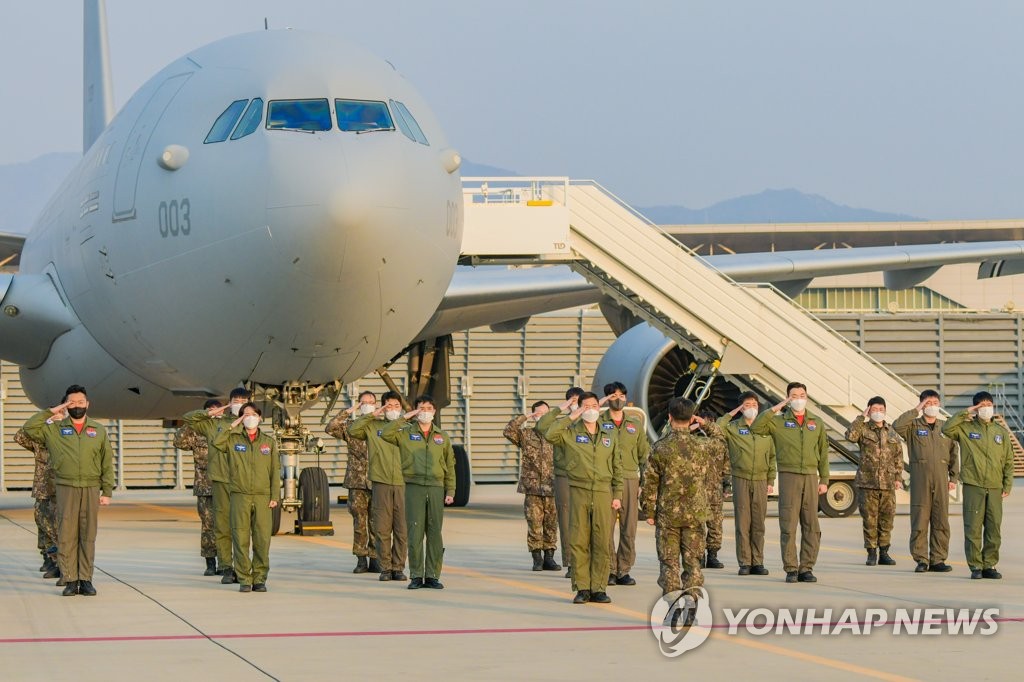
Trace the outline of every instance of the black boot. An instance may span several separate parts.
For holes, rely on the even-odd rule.
[[[718,560],[717,556],[718,550],[708,550],[705,563],[705,567],[711,569],[720,569],[724,568],[724,564]]]
[[[368,562],[368,572],[375,573],[381,573],[381,566],[376,558],[370,558]]]
[[[546,549],[544,552],[544,557],[542,565],[542,570],[553,571],[561,570],[561,566],[553,560],[554,549]]]
[[[531,553],[533,561],[532,570],[538,572],[543,570],[543,565],[542,550],[532,550]]]
[[[60,578],[61,573],[60,572],[59,567],[54,564],[43,576],[46,579]]]
[[[895,560],[890,557],[888,553],[889,546],[879,546],[879,552],[878,563],[881,565],[894,565],[896,564]]]
[[[73,596],[79,594],[79,581],[67,581],[66,585],[62,593],[62,596]]]
[[[204,576],[213,576],[217,574],[216,565],[216,557],[207,557],[205,560],[206,564],[206,568],[204,572]]]
[[[234,572],[233,568],[227,566],[224,570],[223,575],[221,581],[222,584],[235,584],[239,582]]]
[[[874,548],[867,548],[867,558],[865,562],[867,566],[875,566],[877,563],[877,550]]]
[[[352,572],[358,574],[368,572],[368,564],[367,557],[363,556],[357,558],[357,564]]]
[[[53,560],[48,554],[44,554],[44,560],[42,564],[39,569],[40,572],[47,572],[54,564]]]

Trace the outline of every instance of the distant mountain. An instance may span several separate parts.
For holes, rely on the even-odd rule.
[[[61,182],[82,156],[77,153],[50,153],[24,163],[0,165],[0,232],[27,233],[36,218]]]
[[[773,190],[769,189],[757,194],[743,196],[723,201],[703,209],[690,209],[683,206],[665,206],[637,207],[638,211],[657,225],[721,223],[725,224],[748,223],[862,222],[885,222],[922,220],[911,216],[850,207],[832,202],[822,196],[803,193],[795,189]]]

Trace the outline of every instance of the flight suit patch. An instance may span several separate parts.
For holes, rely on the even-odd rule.
[[[378,429],[377,431],[377,435],[379,438],[382,434],[382,429]]]
[[[247,450],[247,446],[242,444],[235,444],[234,447],[234,451],[239,452],[246,452]]]
[[[64,436],[68,436],[72,435],[76,432],[73,428],[67,427],[62,427],[60,430],[61,435]]]
[[[996,444],[1002,444],[1003,440],[1003,436],[998,434],[994,436],[994,440]]]
[[[445,441],[444,442],[444,437],[440,435],[435,435],[433,438],[434,443],[438,445],[443,445]]]
[[[607,437],[603,437],[605,438],[602,438],[601,442],[604,447],[611,447],[611,439]]]
[[[413,433],[409,437],[410,441],[422,441],[423,439],[422,435]]]
[[[626,424],[625,428],[627,433],[631,434],[635,434],[637,430],[635,426],[632,424]]]
[[[271,447],[268,445],[261,445],[260,450],[261,454],[265,455],[269,455],[271,452]]]
[[[813,422],[809,422],[807,425],[807,430],[812,431],[816,430],[816,424]]]
[[[974,440],[980,440],[983,436],[979,433],[973,432],[969,432],[968,437],[969,435],[969,439]]]
[[[739,436],[740,435],[750,435],[750,429],[746,427],[742,427],[738,429]]]
[[[97,435],[95,428],[89,427],[87,428],[86,428],[85,432],[88,437],[95,438]]]
[[[797,425],[795,421],[791,421],[787,420],[784,423],[784,427],[787,428],[797,428]]]
[[[589,443],[591,442],[589,437],[587,436],[581,435],[577,435],[575,441],[575,442],[580,443]]]
[[[614,430],[615,426],[614,423],[602,423],[601,427],[603,431],[604,430]]]
[[[917,429],[916,434],[919,436],[925,437],[929,435],[929,433],[930,433],[928,429]]]

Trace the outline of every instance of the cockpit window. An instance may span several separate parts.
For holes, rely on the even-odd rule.
[[[250,103],[234,131],[229,138],[233,141],[251,134],[256,130],[262,120],[263,102],[262,98],[254,98]]]
[[[203,144],[221,142],[226,140],[246,105],[249,99],[243,99],[232,102],[221,114],[216,120],[210,130]]]
[[[380,130],[394,130],[394,125],[386,104],[380,101],[336,99],[335,104],[339,130],[353,132],[360,132]]]
[[[398,125],[407,136],[423,145],[430,145],[422,130],[409,110],[402,102],[391,100],[391,104],[395,111],[396,117],[400,122],[404,120],[405,128],[400,124]]]
[[[268,129],[307,131],[311,132],[331,130],[332,124],[328,99],[306,99],[304,100],[278,100],[269,102],[266,127]]]

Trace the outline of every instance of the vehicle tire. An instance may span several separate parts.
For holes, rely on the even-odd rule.
[[[282,507],[278,499],[278,505],[272,508],[272,535],[276,535],[279,533],[282,517]]]
[[[326,473],[322,468],[310,466],[302,469],[299,478],[298,494],[301,501],[300,512],[300,519],[304,522],[326,522],[330,520],[330,513],[329,506],[330,502],[329,483]]]
[[[845,517],[854,513],[858,508],[857,494],[852,481],[848,480],[831,480],[825,493],[819,496],[819,509],[828,517]]]
[[[460,446],[453,446],[455,457],[456,488],[454,498],[453,507],[463,507],[467,505],[470,499],[471,477],[470,459],[464,447]]]

